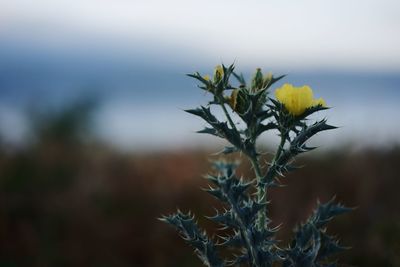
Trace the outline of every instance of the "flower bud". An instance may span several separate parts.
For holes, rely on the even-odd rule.
[[[260,68],[257,68],[252,80],[252,84],[251,89],[252,87],[253,92],[256,92],[263,88],[263,83],[264,85],[262,72]]]
[[[232,109],[233,110],[238,113],[241,114],[243,114],[248,109],[249,103],[247,93],[248,92],[243,89],[234,89],[231,94],[229,103]]]
[[[222,80],[222,79],[224,75],[224,71],[222,66],[221,65],[217,65],[214,70],[214,76],[213,78],[215,83],[216,83]]]
[[[271,72],[267,73],[265,76],[264,74],[263,81],[263,87],[266,88],[271,82],[273,78],[273,76]]]

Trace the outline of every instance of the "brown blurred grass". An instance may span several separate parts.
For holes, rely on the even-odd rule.
[[[199,215],[212,215],[215,199],[198,189],[206,183],[201,177],[210,169],[209,156],[211,152],[187,150],[153,153],[122,153],[95,142],[83,142],[78,138],[71,138],[75,133],[45,126],[38,134],[38,141],[30,147],[10,153],[3,146],[0,150],[0,266],[111,266],[115,267],[132,266],[201,266],[191,251],[176,234],[174,230],[155,219],[162,214],[171,213],[178,207],[184,210],[190,209]],[[358,206],[355,211],[334,221],[329,230],[339,236],[344,244],[353,248],[339,257],[341,261],[357,266],[400,266],[400,176],[397,171],[400,160],[400,148],[385,150],[366,149],[354,151],[343,149],[322,153],[313,153],[300,159],[296,163],[307,166],[289,175],[281,181],[288,186],[271,190],[270,197],[273,201],[270,208],[274,224],[283,224],[283,230],[279,237],[284,243],[288,240],[292,227],[306,218],[315,206],[317,198],[323,201],[335,196],[348,206]],[[215,225],[198,215],[199,221],[206,229],[214,229]],[[240,173],[249,177],[247,161],[243,161]]]
[[[205,184],[200,177],[209,169],[206,152],[184,151],[144,155],[124,154],[98,147],[64,146],[60,144],[43,144],[32,151],[26,151],[11,155],[1,155],[0,162],[0,204],[0,262],[3,266],[201,266],[193,258],[192,253],[176,236],[174,231],[155,219],[162,214],[172,212],[177,207],[203,215],[212,213],[213,199],[198,188]],[[400,151],[396,149],[392,151],[360,151],[356,153],[329,153],[318,157],[301,159],[301,163],[308,166],[282,180],[288,187],[273,189],[269,195],[273,200],[271,211],[275,224],[283,223],[284,230],[280,238],[286,241],[291,228],[306,217],[315,205],[316,199],[327,200],[336,194],[338,199],[351,206],[358,206],[357,210],[336,220],[330,229],[342,238],[344,244],[354,247],[343,255],[342,260],[360,266],[400,266],[398,253],[400,242],[399,205],[397,164],[400,160]],[[200,222],[207,227],[215,226],[200,217]]]

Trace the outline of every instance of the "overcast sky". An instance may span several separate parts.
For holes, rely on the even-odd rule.
[[[0,41],[9,38],[27,38],[33,42],[42,42],[48,45],[58,46],[79,45],[83,42],[106,43],[132,50],[145,49],[155,53],[181,52],[180,60],[189,55],[205,62],[227,61],[237,60],[243,65],[264,65],[266,61],[278,67],[316,68],[320,67],[386,71],[398,71],[400,67],[400,0],[309,0],[297,1],[281,0],[277,1],[257,0],[220,0],[185,1],[171,0],[148,0],[144,1],[124,0],[0,0]]]

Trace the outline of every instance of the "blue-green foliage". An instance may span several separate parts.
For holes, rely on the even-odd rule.
[[[220,175],[206,177],[215,185],[206,191],[221,201],[226,204],[227,209],[209,218],[225,227],[234,230],[234,235],[223,237],[223,241],[220,245],[224,247],[228,246],[232,246],[242,249],[242,254],[229,261],[232,266],[238,263],[249,262],[253,266],[270,266],[278,255],[272,251],[275,243],[274,236],[276,229],[270,229],[268,226],[263,229],[259,229],[256,224],[258,212],[265,209],[268,203],[256,201],[251,198],[247,192],[252,184],[237,178],[232,164],[226,164],[220,161],[216,165]]]
[[[298,227],[295,232],[295,236],[289,248],[285,249],[283,267],[289,267],[304,266],[327,267],[336,266],[336,263],[329,263],[329,257],[347,248],[340,246],[336,238],[326,233],[326,224],[336,216],[350,211],[351,209],[343,207],[342,205],[334,203],[334,199],[325,204],[319,204],[313,215],[308,220],[306,223]]]
[[[179,211],[176,214],[166,217],[160,219],[174,226],[180,233],[182,238],[195,249],[195,251],[198,256],[206,266],[211,266],[220,267],[224,266],[223,261],[218,257],[217,252],[215,245],[212,240],[210,240],[205,232],[200,230],[197,225],[193,217],[190,213],[186,214]]]
[[[197,73],[188,75],[202,82],[200,88],[212,94],[213,98],[208,105],[186,111],[201,118],[210,126],[198,132],[213,135],[227,140],[230,144],[221,152],[225,154],[239,152],[247,156],[252,164],[256,178],[239,179],[236,174],[237,164],[222,161],[214,162],[215,173],[206,176],[211,185],[205,191],[222,202],[224,208],[208,218],[220,225],[225,234],[213,240],[203,231],[198,228],[193,215],[180,212],[160,219],[175,227],[185,241],[193,247],[196,253],[206,266],[235,266],[268,267],[272,266],[295,267],[336,267],[336,261],[332,259],[332,255],[344,249],[335,238],[327,233],[327,223],[336,216],[351,210],[333,202],[333,199],[325,204],[319,204],[309,219],[295,230],[293,239],[288,247],[280,247],[274,236],[280,227],[272,227],[268,212],[268,188],[279,185],[279,177],[296,168],[292,164],[294,157],[315,148],[307,146],[306,142],[317,133],[336,128],[327,124],[325,119],[311,124],[307,123],[307,116],[327,108],[320,106],[309,107],[301,116],[292,116],[281,103],[268,97],[268,88],[283,77],[263,76],[258,68],[252,80],[251,86],[247,87],[244,77],[234,72],[234,66],[223,67],[223,75],[211,81]],[[270,130],[278,131],[281,141],[274,158],[265,172],[260,164],[261,155],[256,146],[256,140],[263,133]],[[210,105],[220,106],[225,113],[226,121],[221,121],[211,112]],[[231,251],[231,256],[222,260],[217,250]],[[234,112],[244,125],[241,129],[231,118]],[[239,85],[235,87],[231,83],[231,75],[236,78]],[[227,91],[232,91],[231,96],[226,96]],[[226,107],[231,108],[230,113]]]

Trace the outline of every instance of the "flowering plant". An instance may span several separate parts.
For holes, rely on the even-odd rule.
[[[202,76],[198,72],[187,75],[200,81],[199,88],[211,93],[214,98],[207,105],[185,111],[203,119],[209,126],[198,132],[213,135],[227,140],[229,144],[221,153],[226,154],[239,152],[248,158],[254,171],[254,178],[246,179],[238,178],[235,171],[237,163],[222,161],[214,162],[216,173],[205,176],[212,185],[206,191],[223,203],[223,210],[208,218],[222,225],[226,235],[215,240],[198,227],[192,214],[179,211],[175,214],[160,218],[176,228],[184,240],[194,248],[196,253],[206,266],[215,267],[244,265],[252,267],[268,267],[272,266],[295,267],[333,267],[337,264],[332,258],[333,254],[344,249],[335,238],[326,232],[327,224],[334,217],[351,210],[331,200],[324,204],[320,204],[306,222],[297,227],[292,241],[288,247],[282,247],[275,238],[278,227],[272,227],[268,209],[268,189],[280,185],[279,178],[297,168],[292,164],[295,157],[314,148],[307,145],[307,141],[317,133],[336,128],[327,124],[325,119],[309,124],[307,119],[310,114],[327,109],[324,99],[314,99],[313,92],[309,86],[295,87],[287,83],[275,90],[275,99],[269,96],[269,88],[285,76],[263,75],[260,69],[256,70],[250,85],[247,84],[242,74],[235,73],[233,65],[227,66],[216,66],[212,80],[208,75]],[[278,131],[280,138],[280,143],[272,161],[266,166],[261,165],[262,155],[255,144],[260,135],[271,130]],[[220,107],[225,117],[222,121],[213,114],[212,106]],[[220,255],[219,250],[227,250],[233,253],[224,260]],[[241,124],[235,123],[234,118],[241,120]],[[235,86],[232,82],[233,77],[237,82]]]

